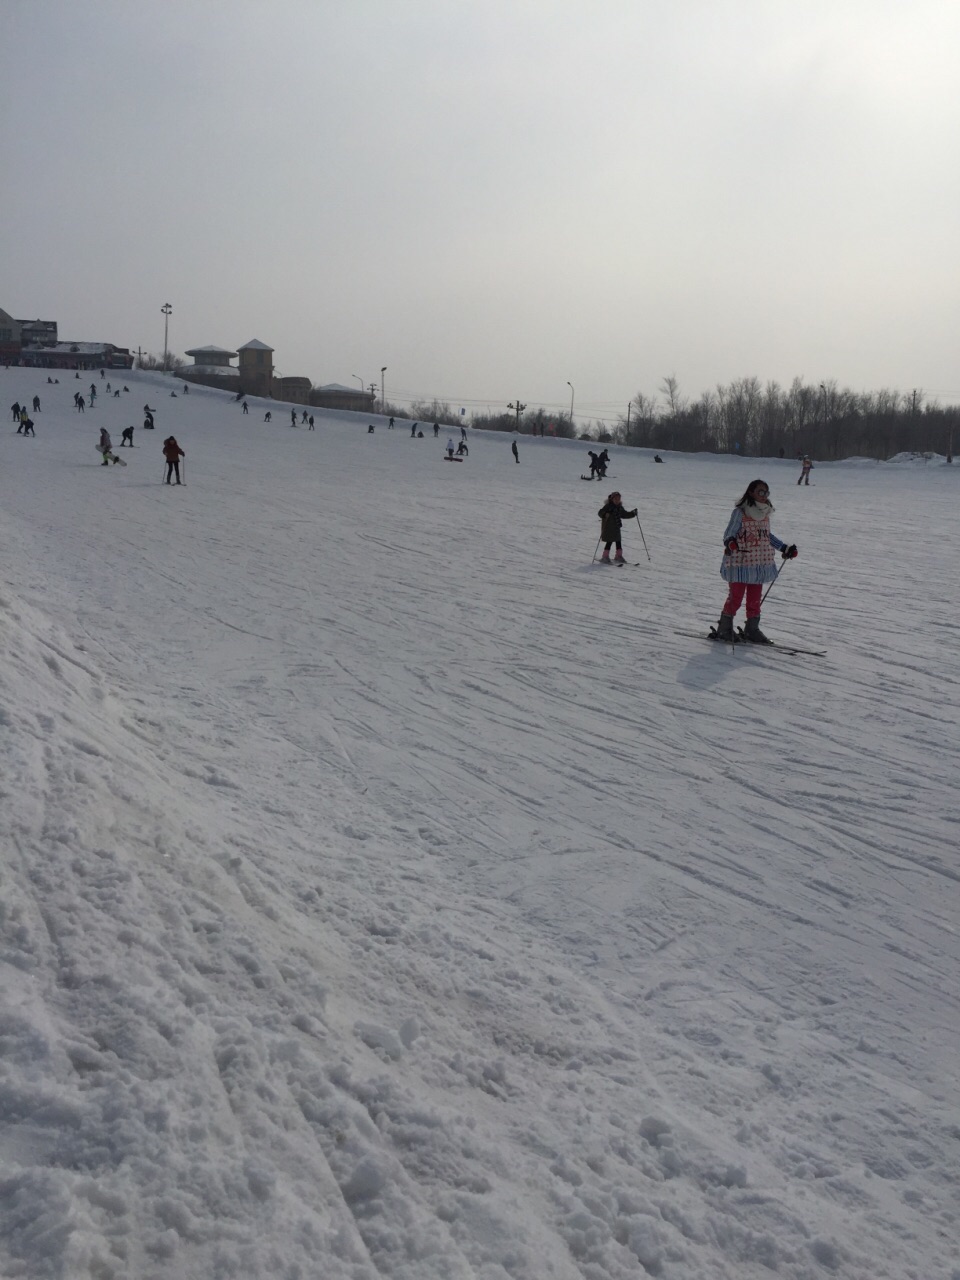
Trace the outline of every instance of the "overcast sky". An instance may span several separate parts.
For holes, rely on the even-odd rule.
[[[944,403],[960,403],[958,253],[960,234],[960,4],[953,0],[111,0],[0,0],[0,306],[19,318],[57,319],[62,338],[104,340],[163,353],[163,303],[171,302],[170,349],[267,341],[280,373],[356,385],[385,379],[387,399],[436,396],[470,408],[512,400],[568,408],[573,383],[577,417],[615,417],[639,389],[652,396],[669,373],[689,396],[735,378],[830,380],[858,389],[921,387]]]

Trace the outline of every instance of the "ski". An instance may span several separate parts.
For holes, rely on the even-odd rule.
[[[738,633],[730,640],[719,640],[715,634],[703,634],[703,632],[681,631],[677,630],[675,634],[691,638],[705,640],[711,643],[742,646],[751,650],[762,651],[778,651],[785,654],[823,657],[827,656],[825,650],[815,650],[772,642],[766,645],[760,644],[754,644],[745,640],[742,634]],[[709,630],[714,633],[714,627]]]

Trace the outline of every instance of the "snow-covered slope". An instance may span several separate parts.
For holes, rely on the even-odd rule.
[[[248,417],[222,393],[196,388],[173,399],[160,375],[123,374],[130,391],[75,413],[75,379],[16,369],[0,372],[1,404],[41,395],[36,440],[0,433],[0,1271],[6,1277],[340,1280],[562,1280],[958,1279],[960,1160],[956,781],[959,770],[955,467],[818,465],[811,488],[797,488],[795,464],[614,451],[611,485],[581,484],[585,445],[520,438],[518,467],[507,436],[472,434],[467,462],[444,463],[442,444],[341,413],[293,431],[285,407],[252,400]],[[776,532],[801,546],[763,612],[767,633],[829,650],[824,660],[720,648],[673,633],[702,627],[720,611],[719,538],[734,501],[755,474],[772,482]],[[640,509],[650,564],[634,523],[624,533],[634,568],[592,568],[599,504],[613,486]],[[157,431],[137,429],[126,469],[98,465],[96,430],[139,424],[144,400],[157,407]],[[161,440],[172,430],[187,453],[186,488],[162,487]]]

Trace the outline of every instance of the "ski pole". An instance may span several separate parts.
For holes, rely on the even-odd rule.
[[[600,546],[600,542],[602,541],[602,532],[601,536],[598,540],[597,546],[595,550],[593,558],[592,563],[596,563],[596,556]]]
[[[783,561],[780,568],[777,571],[777,576],[771,583],[762,597],[760,603],[761,607],[783,571],[789,561]]]
[[[649,562],[651,559],[650,554],[647,548],[645,540],[643,533],[642,526],[640,525],[639,516],[637,515],[638,528],[640,529],[641,537],[648,560]]]

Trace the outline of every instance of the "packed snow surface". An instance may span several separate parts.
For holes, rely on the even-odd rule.
[[[960,1279],[958,1055],[958,474],[941,461],[816,465],[811,487],[796,487],[797,463],[613,450],[610,484],[582,483],[587,444],[519,437],[519,466],[504,435],[471,433],[469,459],[450,465],[439,441],[354,415],[315,412],[317,431],[290,427],[287,407],[251,399],[247,417],[225,393],[199,388],[172,398],[161,374],[117,373],[82,415],[70,399],[91,377],[2,370],[3,405],[41,395],[35,439],[0,433],[0,1275],[41,1280],[545,1280],[956,1280]],[[723,603],[720,538],[735,500],[757,474],[771,482],[774,532],[801,548],[764,605],[763,627],[774,639],[828,651],[823,659],[713,645],[675,631],[705,631]],[[601,501],[615,487],[641,516],[624,527],[628,568],[592,566]],[[137,426],[127,467],[102,467],[94,448],[99,427]],[[172,431],[186,452],[186,487],[162,486],[161,441]],[[154,433],[140,427],[144,400],[157,409]]]

